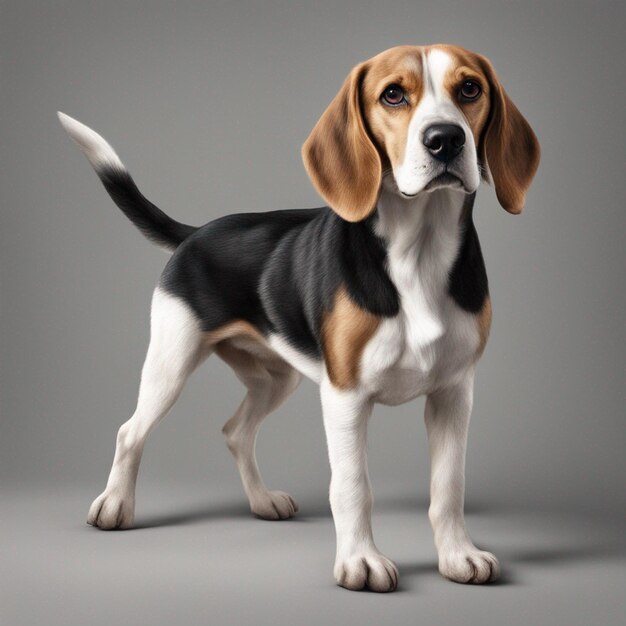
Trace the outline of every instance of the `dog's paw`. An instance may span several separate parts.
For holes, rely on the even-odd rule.
[[[280,491],[267,491],[256,496],[250,504],[252,513],[265,520],[284,520],[293,517],[298,510],[298,506],[294,499],[287,493]]]
[[[461,583],[480,584],[492,582],[499,578],[500,570],[498,559],[492,553],[480,550],[471,545],[440,555],[439,562],[439,570],[442,575],[452,581]]]
[[[338,585],[351,590],[358,590],[367,589],[377,592],[390,592],[396,590],[398,583],[398,571],[396,565],[382,554],[374,550],[354,554],[347,558],[337,560],[334,570],[334,575]]]
[[[95,499],[90,508],[87,519],[87,523],[98,528],[107,530],[132,528],[134,521],[134,502],[132,498],[125,497],[113,491],[109,492],[106,491]]]

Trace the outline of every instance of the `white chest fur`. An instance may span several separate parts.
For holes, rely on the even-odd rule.
[[[461,310],[448,295],[449,274],[458,253],[462,232],[460,220],[465,195],[454,190],[439,190],[410,202],[383,191],[379,206],[376,230],[388,243],[388,271],[399,292],[401,308],[399,315],[383,322],[364,350],[361,363],[361,382],[377,401],[386,404],[399,404],[449,383],[470,366],[479,343],[479,338],[474,317]]]

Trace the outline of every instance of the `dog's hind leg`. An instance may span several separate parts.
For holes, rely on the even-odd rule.
[[[217,345],[216,353],[228,364],[232,367],[238,377],[248,389],[247,395],[235,413],[226,423],[223,428],[227,444],[237,464],[245,492],[249,500],[251,510],[255,515],[268,520],[288,519],[298,511],[297,503],[285,492],[268,490],[260,474],[255,455],[255,443],[258,430],[263,419],[270,413],[279,407],[295,389],[301,379],[301,375],[278,356],[265,355],[256,350],[248,350],[236,346],[234,341],[225,341]]]
[[[151,314],[151,339],[142,372],[137,407],[132,417],[119,428],[114,460],[105,490],[92,504],[88,514],[88,523],[103,529],[131,528],[134,520],[135,485],[144,444],[149,433],[171,408],[178,397],[187,378],[209,353],[211,349],[206,344],[198,321],[192,311],[180,300],[157,288],[154,293]]]

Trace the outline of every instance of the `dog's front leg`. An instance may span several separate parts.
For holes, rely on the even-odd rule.
[[[464,516],[465,463],[467,435],[473,400],[473,370],[457,385],[441,389],[427,397],[425,416],[431,459],[431,501],[429,513],[439,557],[439,570],[442,575],[456,582],[469,583],[483,583],[495,580],[499,573],[499,565],[495,555],[475,548],[466,530]]]
[[[339,585],[354,590],[366,588],[380,592],[393,591],[397,585],[398,575],[396,566],[378,551],[374,543],[371,526],[371,513],[373,501],[367,466],[366,438],[367,434],[367,424],[372,408],[371,400],[357,391],[342,391],[334,387],[327,379],[321,384],[321,394],[324,419],[331,469],[330,502],[336,530],[337,548],[334,575]]]

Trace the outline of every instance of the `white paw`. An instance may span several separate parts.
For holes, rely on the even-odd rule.
[[[382,554],[374,550],[367,550],[336,561],[334,569],[334,576],[339,585],[351,590],[369,589],[376,592],[388,592],[393,591],[397,588],[398,580],[398,571],[396,565]]]
[[[298,505],[290,495],[281,491],[266,491],[256,496],[250,505],[252,513],[261,518],[267,520],[283,520],[293,517],[298,510]]]
[[[87,519],[87,523],[102,529],[125,529],[132,528],[134,521],[134,499],[113,491],[108,492],[106,491],[95,499],[90,508]]]
[[[471,545],[452,550],[440,555],[439,562],[439,571],[445,577],[455,582],[477,584],[481,584],[495,581],[499,577],[500,569],[498,560],[492,553],[480,550]]]

